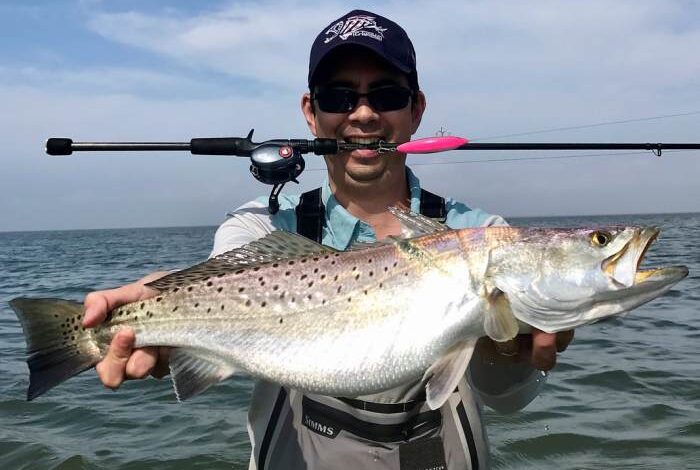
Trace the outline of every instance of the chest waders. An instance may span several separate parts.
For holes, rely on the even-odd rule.
[[[486,436],[481,425],[480,411],[464,378],[447,403],[440,410],[430,410],[425,403],[425,395],[422,382],[401,391],[401,396],[412,396],[412,400],[390,403],[349,398],[338,398],[310,395],[280,387],[273,404],[268,423],[250,467],[258,470],[283,468],[293,470],[309,469],[434,470],[462,469],[481,470],[488,468]],[[321,244],[325,220],[325,209],[321,196],[321,187],[301,195],[299,203],[295,209],[298,233]],[[421,189],[420,214],[443,222],[446,218],[445,199]]]

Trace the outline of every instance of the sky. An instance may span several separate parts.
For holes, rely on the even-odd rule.
[[[166,226],[217,225],[231,209],[270,190],[250,176],[246,158],[193,156],[186,152],[140,153],[81,153],[68,157],[48,157],[43,150],[47,137],[68,137],[78,141],[188,141],[194,137],[244,136],[254,127],[256,140],[275,138],[311,138],[298,106],[305,90],[309,48],[318,32],[351,8],[363,8],[391,18],[408,30],[416,49],[421,87],[429,104],[416,138],[434,135],[440,129],[481,142],[700,142],[700,2],[675,0],[533,1],[380,1],[376,2],[228,1],[84,0],[0,1],[0,185],[0,231]],[[633,153],[565,152],[459,152],[409,157],[409,163],[428,190],[507,217],[700,211],[700,152]],[[285,190],[298,193],[318,186],[325,177],[321,158],[310,155],[299,186],[291,184]]]

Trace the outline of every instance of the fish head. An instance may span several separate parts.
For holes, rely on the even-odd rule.
[[[688,274],[686,266],[640,268],[644,255],[660,233],[657,227],[606,227],[590,229],[522,229],[522,237],[517,241],[492,250],[489,274],[494,286],[506,295],[514,316],[527,324],[548,332],[562,331],[594,322],[607,317],[628,311],[661,295]]]

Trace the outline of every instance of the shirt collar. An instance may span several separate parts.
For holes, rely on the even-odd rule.
[[[369,242],[376,241],[376,235],[370,225],[349,213],[333,196],[328,179],[323,182],[321,197],[325,208],[326,228],[323,238],[323,244],[342,250],[347,249],[354,241]],[[419,213],[421,192],[420,181],[410,169],[406,167],[407,182],[410,194],[410,207],[412,212]]]

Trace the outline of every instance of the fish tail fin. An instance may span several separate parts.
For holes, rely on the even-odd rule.
[[[102,356],[92,331],[82,326],[83,308],[82,303],[58,299],[38,299],[18,298],[8,302],[22,324],[27,347],[27,361],[30,372],[30,382],[26,400],[32,400],[64,381],[96,365]]]

